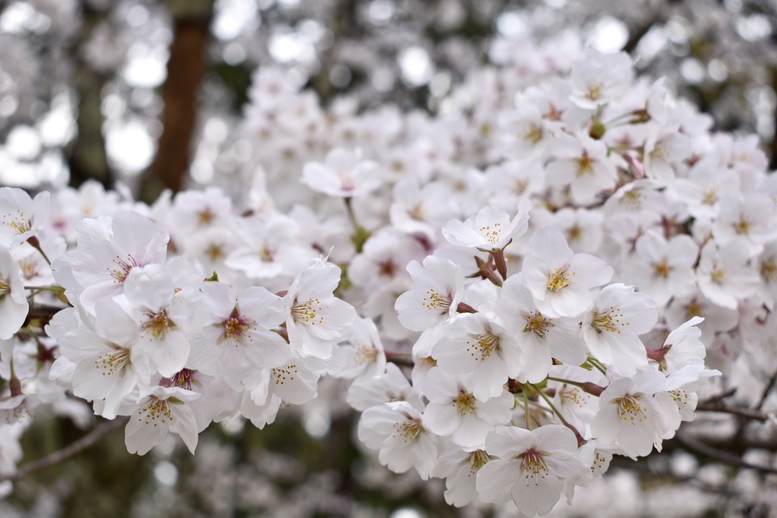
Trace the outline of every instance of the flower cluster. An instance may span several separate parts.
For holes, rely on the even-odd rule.
[[[0,375],[9,382],[0,404],[5,422],[18,422],[41,402],[85,420],[89,418],[69,395],[91,402],[94,413],[109,419],[128,415],[127,449],[143,455],[173,431],[193,453],[199,433],[212,422],[244,418],[261,427],[274,421],[279,410],[311,401],[324,374],[352,380],[345,400],[361,414],[356,436],[391,470],[447,479],[446,501],[458,507],[473,502],[513,505],[526,515],[547,514],[559,499],[605,473],[612,454],[645,457],[694,417],[698,396],[720,372],[731,373],[718,386],[766,376],[777,295],[777,188],[754,139],[709,133],[710,119],[668,93],[662,83],[635,79],[629,57],[585,50],[576,61],[534,63],[530,73],[516,64],[476,72],[445,101],[438,116],[387,109],[360,112],[346,99],[323,109],[313,95],[290,85],[282,71],[264,68],[256,77],[241,133],[257,145],[247,190],[234,200],[217,187],[162,196],[152,207],[90,184],[32,198],[19,189],[0,188]]]

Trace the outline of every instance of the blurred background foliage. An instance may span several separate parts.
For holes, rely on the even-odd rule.
[[[347,94],[364,110],[388,103],[406,110],[438,111],[445,96],[475,67],[504,59],[495,41],[539,40],[569,33],[604,52],[629,51],[639,70],[654,77],[666,76],[669,86],[713,116],[717,130],[758,134],[776,166],[775,120],[777,115],[777,5],[771,0],[315,0],[0,0],[0,183],[35,190],[96,179],[108,188],[122,182],[141,198],[151,202],[164,190],[230,182],[249,164],[254,144],[235,137],[254,70],[276,64],[287,68],[298,83],[314,90],[326,105]],[[76,457],[21,479],[0,507],[1,516],[287,516],[468,516],[476,511],[458,511],[443,505],[441,480],[419,487],[415,475],[392,475],[361,452],[352,440],[355,420],[343,401],[333,407],[311,405],[285,412],[275,424],[261,431],[238,422],[212,427],[203,435],[195,458],[171,441],[142,458],[125,453],[121,430],[116,428]],[[69,421],[53,416],[37,421],[23,439],[26,463],[69,445],[87,432]],[[641,464],[647,479],[658,485],[669,483],[659,461],[649,459]],[[337,381],[321,390],[338,394]]]

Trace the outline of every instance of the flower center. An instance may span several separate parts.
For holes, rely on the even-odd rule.
[[[161,424],[167,424],[168,420],[172,425],[173,417],[167,400],[161,400],[154,396],[150,396],[149,402],[140,410],[138,420],[147,425],[150,424],[157,426],[157,421],[161,421]]]
[[[479,230],[485,239],[491,243],[492,245],[496,245],[499,241],[501,232],[501,223],[495,223],[493,227],[489,226],[482,226]]]
[[[166,334],[175,325],[169,318],[166,312],[166,308],[157,313],[146,313],[148,320],[143,325],[143,329],[149,329],[153,337],[157,339],[163,339]]]
[[[726,272],[723,268],[714,268],[710,273],[710,277],[713,283],[718,284],[723,284],[728,280],[728,276]]]
[[[571,386],[565,384],[559,393],[560,398],[562,402],[575,405],[582,408],[588,401],[589,397],[581,391],[578,387]]]
[[[688,319],[697,316],[702,316],[702,306],[698,302],[694,300],[687,305],[685,309],[686,317]]]
[[[240,337],[251,328],[250,324],[237,312],[237,308],[235,308],[228,319],[223,323],[226,337],[232,339],[236,339]]]
[[[198,223],[202,225],[206,225],[212,222],[216,215],[211,211],[209,207],[207,207],[197,213]]]
[[[398,434],[403,438],[405,443],[408,443],[416,439],[422,429],[420,419],[412,418],[400,423],[394,423],[393,427],[395,428],[394,437]]]
[[[392,260],[388,259],[386,261],[379,263],[379,271],[380,275],[388,277],[395,277],[397,270],[397,266]]]
[[[526,325],[523,332],[531,332],[535,334],[540,338],[544,338],[548,328],[553,327],[551,320],[545,318],[538,310],[529,314],[526,319]]]
[[[477,450],[471,454],[470,459],[470,469],[468,474],[468,478],[476,475],[480,468],[486,464],[489,460],[488,454],[483,450]]]
[[[542,127],[536,124],[530,124],[526,130],[523,136],[524,140],[531,142],[535,144],[542,140],[544,133]]]
[[[666,160],[666,151],[664,143],[657,143],[654,148],[650,153],[651,158],[658,160]]]
[[[424,212],[423,208],[420,204],[416,204],[410,209],[409,213],[409,217],[414,220],[419,221],[423,221],[424,216]]]
[[[584,151],[582,156],[575,158],[574,160],[577,165],[576,177],[580,177],[586,174],[593,172],[593,161],[585,151]]]
[[[575,272],[568,272],[571,265],[569,263],[561,267],[554,268],[548,277],[546,289],[551,292],[557,292],[569,285],[571,281],[571,276],[575,275]]]
[[[459,413],[464,414],[468,413],[473,414],[476,408],[476,400],[473,394],[463,389],[460,389],[458,395],[453,399],[452,404],[458,411]]]
[[[713,187],[703,193],[702,199],[702,203],[706,205],[714,205],[719,199],[717,191]]]
[[[110,376],[121,370],[130,363],[130,354],[129,349],[118,347],[114,353],[105,353],[95,360],[95,369],[102,371],[102,376]]]
[[[225,255],[221,246],[216,244],[212,244],[206,249],[206,254],[212,262],[214,262],[220,259]]]
[[[526,479],[539,477],[544,479],[548,472],[547,464],[544,461],[542,453],[534,449],[527,450],[518,457],[522,459],[522,466],[525,473],[525,477]]]
[[[301,303],[295,300],[295,302],[291,309],[291,314],[296,322],[313,325],[324,323],[324,316],[317,316],[318,312],[320,312],[322,308],[319,298],[313,298]]]
[[[667,278],[672,268],[671,268],[665,258],[658,262],[650,262],[653,269],[654,276],[659,277]]]
[[[194,371],[187,369],[183,369],[175,374],[170,378],[170,382],[172,386],[177,386],[184,389],[188,390],[192,390],[192,380]]]
[[[433,289],[427,290],[427,296],[423,299],[422,303],[425,308],[429,310],[438,310],[442,314],[447,313],[449,310],[453,299],[449,296],[444,296]]]
[[[262,245],[259,251],[259,255],[260,259],[264,262],[273,262],[274,258],[274,252],[269,247]]]
[[[491,356],[492,352],[499,349],[500,342],[499,337],[493,334],[489,331],[484,334],[477,336],[475,343],[471,341],[467,341],[467,350],[474,359],[481,361]]]
[[[736,234],[740,235],[744,235],[748,234],[751,227],[751,222],[745,218],[742,218],[733,224]]]
[[[668,392],[669,394],[678,406],[682,405],[683,406],[687,406],[690,400],[688,393],[685,390],[679,389],[675,390],[671,390]]]
[[[639,209],[641,205],[641,201],[643,197],[641,192],[637,189],[632,189],[625,192],[620,203],[630,209],[635,210]]]
[[[598,334],[601,334],[603,331],[620,333],[619,327],[630,324],[626,321],[625,323],[620,320],[624,315],[619,312],[619,308],[611,307],[604,312],[595,312],[591,324]]]
[[[375,361],[378,355],[378,351],[374,347],[367,345],[363,345],[359,344],[355,348],[354,362],[358,364],[362,364],[371,362]]]
[[[769,259],[762,262],[760,270],[761,276],[766,280],[770,282],[777,280],[777,261],[773,257]]]
[[[33,279],[37,274],[38,276],[37,267],[35,261],[29,258],[19,261],[20,268],[24,276],[27,280]]]
[[[618,406],[618,416],[624,421],[629,421],[633,425],[646,419],[647,420],[646,407],[640,404],[638,400],[639,394],[635,395],[626,394],[621,398],[616,399]]]
[[[140,266],[138,262],[129,254],[126,261],[122,260],[118,255],[111,261],[116,265],[115,269],[108,268],[108,270],[114,279],[116,284],[123,284],[125,281],[131,269],[134,267]]]
[[[2,216],[2,224],[15,230],[19,234],[23,234],[31,229],[31,223],[25,216],[21,210],[17,210],[16,213],[7,213]]]
[[[590,100],[595,101],[599,100],[602,95],[603,84],[597,83],[588,85],[585,97]]]

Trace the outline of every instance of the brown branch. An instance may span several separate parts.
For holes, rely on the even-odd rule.
[[[697,411],[704,411],[726,413],[762,422],[766,422],[768,418],[766,415],[760,412],[751,410],[734,407],[728,407],[718,404],[699,404],[696,408]]]
[[[37,460],[28,462],[18,468],[15,473],[4,475],[0,475],[0,482],[17,480],[23,478],[31,473],[57,464],[75,455],[94,444],[101,438],[108,433],[127,424],[127,419],[116,419],[114,420],[105,422],[84,436],[65,447]]]
[[[732,388],[722,393],[714,396],[712,396],[705,400],[699,403],[699,405],[706,405],[716,403],[731,396],[735,394],[737,390],[736,388]]]
[[[763,473],[772,474],[777,474],[777,468],[755,465],[747,462],[738,456],[718,449],[703,442],[685,435],[677,434],[674,439],[683,447],[693,453],[704,456],[719,462],[730,465],[746,469],[752,469]]]
[[[760,397],[758,405],[756,406],[756,410],[760,410],[763,406],[769,394],[774,387],[777,382],[777,372],[776,370],[772,376],[771,376]]]

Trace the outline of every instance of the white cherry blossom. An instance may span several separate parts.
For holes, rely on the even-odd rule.
[[[582,478],[585,468],[576,457],[577,443],[575,436],[568,428],[558,425],[547,425],[530,431],[525,429],[507,426],[498,428],[489,434],[486,440],[486,451],[495,458],[486,463],[477,473],[476,487],[481,499],[487,502],[502,503],[511,498],[521,513],[531,516],[547,514],[558,501],[561,495],[564,480],[571,478]]]
[[[584,313],[591,305],[594,299],[588,289],[607,283],[611,277],[613,270],[602,260],[587,254],[576,254],[569,248],[559,230],[552,227],[545,227],[536,231],[531,239],[531,254],[524,259],[522,275],[523,284],[530,290],[537,306],[543,313],[551,317],[574,317]]]

